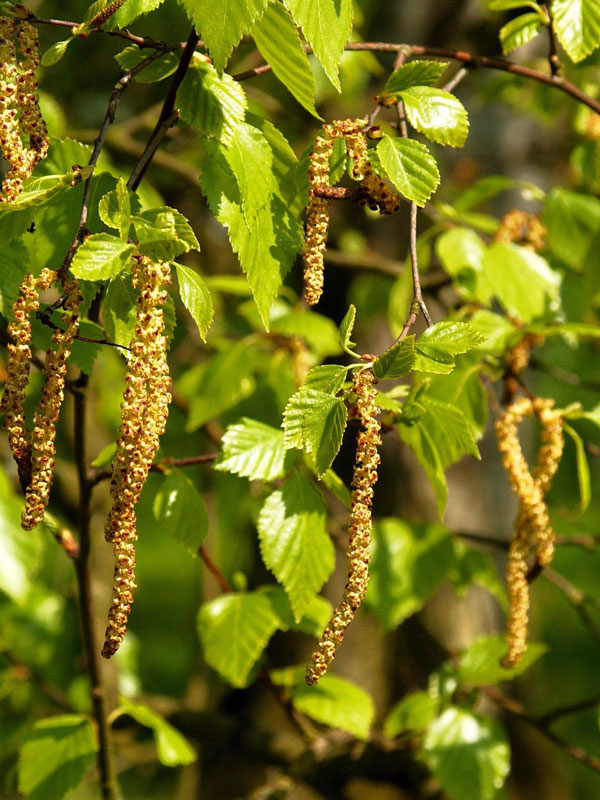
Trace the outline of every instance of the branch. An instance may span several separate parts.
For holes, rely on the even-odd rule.
[[[93,34],[100,33],[108,36],[117,37],[131,42],[141,47],[147,47],[162,51],[161,54],[169,50],[177,49],[180,45],[174,46],[169,46],[164,42],[158,41],[151,38],[138,36],[132,33],[127,29],[105,30],[101,28],[94,28],[87,32]],[[27,18],[30,23],[38,25],[47,25],[55,27],[63,27],[71,30],[78,27],[80,23],[66,20],[51,18],[40,18],[31,13]]]
[[[209,555],[205,547],[203,545],[199,548],[198,552],[208,570],[214,577],[223,593],[231,593],[233,590],[230,584]]]

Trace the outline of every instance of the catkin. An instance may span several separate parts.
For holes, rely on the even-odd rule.
[[[79,331],[79,309],[82,301],[82,297],[77,279],[68,276],[63,279],[64,305],[65,312],[61,317],[66,330],[55,329],[52,336],[52,341],[55,346],[48,349],[44,364],[45,383],[34,416],[31,440],[31,478],[26,490],[25,507],[21,521],[22,527],[26,530],[31,530],[41,522],[48,502],[53,478],[55,447],[56,426],[64,396],[64,388],[67,369],[67,360],[70,355],[73,342]]]
[[[121,423],[111,482],[111,495],[113,503],[105,528],[105,538],[114,544],[115,563],[112,605],[110,609],[102,655],[108,659],[117,651],[125,635],[130,607],[133,601],[135,558],[135,542],[137,538],[135,506],[138,501],[167,422],[171,382],[168,371],[164,325],[163,306],[167,298],[166,286],[171,282],[170,264],[161,262],[155,263],[145,256],[136,255],[132,269],[132,284],[139,292],[135,333],[130,345],[126,383],[121,410]]]
[[[99,28],[118,11],[120,7],[124,4],[125,0],[115,0],[90,20],[89,25],[90,29],[95,29]]]
[[[18,297],[12,308],[13,319],[8,326],[8,333],[11,340],[8,345],[8,360],[4,390],[0,404],[0,410],[4,415],[4,426],[8,433],[9,446],[17,465],[19,480],[24,491],[31,481],[31,437],[25,425],[25,397],[30,371],[32,326],[30,316],[39,309],[39,294],[48,289],[56,279],[56,273],[49,269],[43,269],[39,277],[29,274],[25,276],[21,285]]]
[[[561,458],[564,444],[560,413],[553,408],[553,401],[549,399],[520,397],[496,421],[496,433],[504,467],[509,474],[511,488],[518,496],[520,505],[515,527],[515,534],[509,548],[506,575],[509,603],[507,630],[507,653],[503,660],[504,665],[511,667],[517,664],[525,651],[527,634],[529,602],[529,590],[527,580],[527,559],[531,550],[535,548],[536,562],[542,567],[550,565],[554,551],[554,535],[544,497],[549,488]],[[537,462],[532,474],[522,451],[518,435],[518,426],[524,418],[536,413],[542,425],[541,444],[537,458]]]
[[[40,60],[37,30],[28,21],[0,17],[0,149],[2,156],[10,166],[3,179],[0,203],[13,202],[22,190],[24,181],[28,179],[39,161],[46,156],[48,149],[48,138],[46,126],[40,113],[38,87],[36,75]]]
[[[353,478],[347,555],[348,561],[348,578],[342,598],[311,657],[311,661],[306,671],[305,680],[308,685],[316,684],[325,673],[343,639],[345,631],[355,615],[365,596],[369,577],[368,567],[370,558],[369,546],[371,542],[373,487],[377,480],[377,470],[380,460],[377,448],[381,444],[380,423],[377,417],[380,410],[376,401],[377,393],[373,384],[375,379],[371,371],[367,370],[354,375],[352,390],[357,397],[356,414],[362,427],[358,434]]]

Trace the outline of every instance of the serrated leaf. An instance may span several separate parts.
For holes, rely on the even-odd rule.
[[[334,396],[341,389],[346,379],[348,367],[340,365],[320,365],[312,368],[308,373],[302,384],[302,390],[311,389],[329,394]]]
[[[253,226],[253,221],[258,211],[268,205],[274,188],[273,183],[272,166],[273,156],[271,148],[261,131],[246,123],[242,123],[235,128],[231,141],[223,151],[226,160],[238,184],[243,212],[250,231]]]
[[[486,280],[492,291],[507,312],[525,322],[545,315],[558,301],[560,282],[560,275],[551,269],[546,260],[531,250],[513,243],[495,242],[488,247],[484,256],[483,267]]]
[[[54,65],[60,61],[65,54],[69,44],[73,40],[71,36],[68,39],[62,40],[56,42],[46,49],[41,58],[41,65],[44,67],[49,67]]]
[[[481,344],[484,340],[483,336],[468,323],[449,321],[443,321],[428,328],[419,338],[416,343],[416,355],[413,368],[418,371],[431,372],[442,374],[450,373],[454,368],[456,355],[467,352]]]
[[[576,451],[576,458],[580,498],[579,514],[583,513],[589,505],[591,498],[591,481],[589,467],[584,442],[576,431],[569,425],[563,423],[563,429],[572,439],[574,443]]]
[[[529,7],[535,10],[539,10],[539,5],[531,0],[488,0],[488,4],[489,10],[494,11],[510,10],[523,7]]]
[[[505,668],[499,663],[507,651],[506,637],[496,634],[478,637],[460,657],[457,675],[459,682],[475,686],[496,684],[502,681],[510,680],[526,671],[548,650],[544,644],[530,642],[522,659],[514,668]]]
[[[547,246],[555,256],[577,272],[582,272],[588,268],[597,269],[600,265],[598,254],[598,237],[600,233],[600,200],[596,197],[572,192],[558,186],[550,191],[541,220],[547,230]]]
[[[422,757],[449,796],[462,800],[493,800],[507,777],[510,767],[510,750],[506,735],[502,728],[494,721],[452,706],[430,724],[423,742]]]
[[[251,34],[258,49],[267,63],[271,65],[274,74],[286,87],[304,108],[320,120],[314,104],[315,86],[313,74],[300,40],[298,32],[289,14],[284,7],[277,2],[268,6],[264,14],[251,30]]]
[[[8,204],[4,204],[0,212],[0,220],[19,211],[44,204],[56,195],[69,189],[76,185],[76,173],[72,170],[62,175],[46,175],[28,180],[25,184],[22,192]],[[87,178],[91,173],[89,168],[84,168],[78,172]]]
[[[271,324],[271,331],[290,337],[302,337],[309,348],[318,360],[340,353],[338,330],[332,320],[314,311],[290,311],[290,312],[274,318]]]
[[[107,22],[104,27],[109,30],[126,27],[134,20],[143,15],[147,14],[160,6],[165,0],[128,0],[124,4]]]
[[[102,303],[102,319],[109,341],[128,347],[132,338],[137,314],[137,293],[133,287],[128,276],[118,275],[109,281]]]
[[[312,483],[295,471],[281,488],[269,495],[262,508],[257,523],[261,553],[264,562],[288,593],[295,621],[299,622],[307,608],[334,569],[334,547],[328,534],[326,511],[321,496]]]
[[[322,475],[331,465],[340,448],[347,420],[347,411],[343,400],[323,392],[310,389],[302,389],[291,396],[284,412],[284,444],[286,448],[296,448],[303,449],[312,456],[318,475]]]
[[[113,235],[105,233],[91,234],[80,246],[76,252],[71,265],[71,271],[76,277],[91,281],[100,280],[107,280],[117,275],[127,267],[135,250],[135,246],[122,241]]]
[[[279,626],[279,620],[268,597],[260,593],[247,593],[229,593],[201,606],[198,617],[198,631],[206,663],[212,667],[226,680],[232,685],[239,688],[246,686],[251,669],[259,658],[272,635]]]
[[[424,731],[435,717],[440,704],[439,698],[434,697],[423,691],[418,691],[408,695],[393,707],[386,719],[384,725],[384,732],[390,739],[404,733]]]
[[[0,544],[2,555],[0,562],[0,591],[9,597],[18,606],[25,604],[30,593],[35,575],[39,567],[43,548],[42,534],[37,532],[32,533],[24,531],[21,526],[22,499],[15,495],[5,474],[0,472]]]
[[[161,532],[165,533],[184,546],[189,552],[196,555],[208,532],[209,525],[207,512],[201,495],[194,485],[184,474],[181,470],[176,469],[165,477],[158,492],[155,497],[153,505],[153,513],[155,521],[160,525]]]
[[[292,14],[295,21],[302,29],[304,35],[333,85],[340,92],[341,88],[339,77],[339,64],[346,43],[350,36],[353,12],[351,0],[285,0],[285,4]]]
[[[233,49],[239,42],[245,32],[249,32],[253,24],[264,12],[270,0],[229,0],[216,6],[213,0],[178,0],[185,10],[208,49],[216,68],[222,72]]]
[[[394,345],[382,354],[373,364],[373,372],[376,377],[380,379],[390,379],[402,377],[410,372],[415,361],[416,352],[415,347],[415,336],[411,335]]]
[[[600,7],[596,0],[553,0],[551,10],[552,10],[553,24],[558,40],[573,62],[577,63],[594,51],[600,44]]]
[[[200,245],[186,217],[177,210],[165,206],[144,211],[132,218],[138,240],[138,249],[142,254],[154,259],[167,261],[193,249],[200,250]]]
[[[374,719],[375,707],[371,696],[358,686],[343,678],[330,674],[325,674],[315,686],[298,685],[292,692],[292,704],[300,711],[320,723],[349,732],[358,739],[367,740]]]
[[[484,433],[488,418],[488,399],[486,391],[480,377],[481,363],[477,355],[472,358],[460,359],[460,363],[451,374],[430,378],[427,395],[455,406],[463,413],[471,425],[476,439],[480,438]]]
[[[415,60],[402,65],[391,74],[380,97],[385,96],[398,96],[401,91],[414,86],[431,86],[436,83],[446,70],[449,62],[445,62],[422,60]]]
[[[128,191],[124,180],[120,177],[115,188],[103,196],[100,201],[98,210],[100,218],[107,226],[118,230],[122,241],[127,241],[130,224],[131,210],[131,205]]]
[[[7,320],[12,318],[12,307],[19,295],[19,290],[25,275],[29,272],[30,262],[28,249],[21,239],[15,239],[2,245],[2,267],[0,271],[0,312]]]
[[[254,480],[271,481],[281,477],[288,471],[294,458],[294,454],[284,448],[283,440],[284,434],[281,429],[277,429],[256,420],[243,417],[239,423],[228,426],[223,436],[221,444],[221,457],[214,467],[216,470],[230,472]]]
[[[86,772],[95,760],[96,746],[94,730],[86,717],[82,715],[71,714],[51,717],[37,721],[20,748],[18,767],[18,776],[19,790],[32,800],[61,800],[71,790],[78,786]]]
[[[371,576],[365,602],[375,613],[386,630],[392,630],[405,619],[422,608],[427,600],[446,577],[452,565],[453,557],[452,539],[446,529],[436,524],[407,523],[399,519],[389,518],[377,522],[374,527],[372,559],[370,569]]]
[[[424,144],[411,139],[385,137],[378,143],[377,152],[381,165],[387,176],[399,192],[408,199],[422,207],[435,191],[440,181],[440,176],[435,159]]]
[[[339,332],[339,342],[343,350],[347,351],[356,344],[351,341],[352,333],[356,316],[356,310],[355,306],[351,304],[340,325]]]
[[[134,703],[126,698],[122,697],[119,704],[118,712],[126,714],[141,725],[152,729],[156,745],[158,758],[161,764],[171,767],[193,763],[197,757],[193,748],[185,737],[160,714],[144,704]]]
[[[328,469],[320,478],[321,484],[335,495],[341,503],[350,509],[351,505],[351,496],[348,489],[340,477],[331,469]]]
[[[455,147],[462,147],[466,140],[468,132],[468,119],[466,110],[460,101],[452,94],[443,90],[425,86],[416,86],[404,90],[400,93],[403,101],[407,118],[411,125],[418,131],[434,142]]]
[[[542,22],[539,13],[526,13],[518,16],[506,24],[500,29],[499,36],[502,46],[503,53],[507,54],[514,50],[528,43],[538,35],[542,26]]]
[[[269,598],[273,607],[279,618],[279,628],[284,631],[290,630],[303,632],[315,637],[320,637],[331,617],[332,611],[331,605],[323,596],[314,596],[305,609],[299,622],[295,621],[288,595],[282,587],[273,585],[260,588]]]
[[[174,52],[165,52],[162,56],[149,64],[135,75],[135,80],[140,83],[152,83],[161,81],[174,73],[179,62],[178,54]],[[141,48],[136,45],[131,45],[123,50],[114,57],[124,72],[128,72],[156,51],[148,48]],[[127,6],[132,1],[128,0]]]
[[[177,94],[177,105],[181,118],[191,125],[199,129],[205,138],[214,138],[225,144],[230,143],[235,129],[243,120],[247,104],[245,92],[240,84],[225,72],[221,77],[213,65],[204,61],[194,60],[189,68]]]
[[[453,278],[458,289],[466,299],[488,304],[492,295],[492,290],[486,281],[483,266],[483,260],[485,253],[485,244],[479,235],[469,228],[457,227],[443,233],[436,241],[436,252],[446,273]]]
[[[201,337],[204,341],[212,322],[214,311],[210,293],[203,278],[190,268],[177,263],[175,265],[177,274],[180,298],[196,323]]]

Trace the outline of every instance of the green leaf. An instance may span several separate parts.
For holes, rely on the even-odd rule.
[[[36,722],[20,749],[18,767],[18,781],[19,791],[23,793],[31,800],[61,800],[71,790],[79,785],[88,769],[92,766],[95,760],[96,746],[94,730],[86,717],[82,715],[71,714],[50,717]]]
[[[563,429],[572,439],[575,445],[580,497],[580,501],[579,514],[583,513],[588,508],[591,498],[591,481],[589,467],[584,442],[576,431],[569,425],[563,423]]]
[[[155,520],[160,526],[161,533],[165,533],[183,546],[195,556],[208,533],[209,522],[205,506],[201,495],[192,482],[184,474],[181,470],[176,469],[165,477],[158,492],[155,497],[153,505],[153,515]]]
[[[458,597],[463,598],[474,583],[480,586],[494,596],[502,608],[506,610],[508,603],[505,586],[500,576],[493,560],[488,554],[467,546],[455,537],[454,542],[454,562],[448,576]]]
[[[598,256],[598,244],[600,233],[600,200],[596,197],[575,193],[557,186],[548,195],[542,221],[547,230],[546,244],[553,254],[568,266],[578,272],[582,272],[587,269],[600,267],[600,260]]]
[[[320,119],[314,104],[315,86],[314,77],[295,25],[283,5],[276,3],[269,5],[259,22],[250,31],[258,49],[266,62],[270,64],[274,74],[308,112]]]
[[[505,733],[495,721],[452,706],[431,723],[424,738],[422,756],[428,766],[441,783],[443,789],[450,797],[462,800],[493,800],[507,777],[510,767],[510,749]]]
[[[513,243],[495,242],[488,247],[484,256],[483,266],[486,280],[495,296],[507,312],[525,322],[545,315],[558,302],[560,275],[552,271],[545,259],[529,249]]]
[[[30,261],[28,249],[21,239],[15,239],[2,245],[2,267],[0,271],[0,313],[7,319],[12,319],[12,308],[19,295],[20,286],[25,276],[30,270]]]
[[[390,739],[404,733],[425,731],[436,715],[440,702],[438,698],[434,697],[423,691],[418,691],[408,695],[393,707],[386,719],[384,725],[384,732]]]
[[[322,677],[317,685],[311,687],[300,684],[292,692],[292,702],[296,709],[320,723],[349,732],[358,739],[367,740],[375,713],[375,708],[372,698],[361,688],[343,678],[331,674],[327,674]]]
[[[405,619],[422,608],[427,600],[446,577],[453,561],[452,539],[446,529],[436,524],[407,523],[399,519],[389,518],[377,522],[374,527],[372,559],[370,569],[371,576],[365,602],[375,613],[386,630],[392,630]]]
[[[78,177],[85,179],[91,175],[91,168],[85,167],[77,171],[71,170],[63,175],[46,175],[28,180],[25,184],[23,191],[9,204],[4,204],[0,212],[0,220],[19,211],[44,204],[57,195],[73,187],[79,182]]]
[[[339,343],[343,350],[352,354],[350,350],[351,347],[355,346],[355,342],[351,342],[351,338],[356,316],[356,310],[355,306],[351,304],[340,325],[339,332]]]
[[[373,372],[376,377],[380,379],[390,379],[402,377],[410,372],[415,361],[415,337],[412,335],[394,345],[382,354],[373,364]]]
[[[339,77],[339,64],[346,43],[350,36],[353,12],[351,0],[284,0],[285,4],[298,24],[332,84],[340,92],[341,88]]]
[[[213,419],[251,394],[255,385],[253,374],[254,361],[249,356],[247,344],[242,341],[214,356],[203,371],[191,394],[190,411],[186,430],[193,431],[203,425],[209,420]]]
[[[402,90],[401,95],[408,120],[413,127],[432,141],[444,145],[449,145],[455,147],[462,147],[466,140],[468,132],[468,119],[466,110],[460,101],[452,94],[443,90],[424,86],[417,86]]]
[[[416,342],[416,356],[413,368],[418,371],[431,372],[442,374],[450,373],[454,368],[456,355],[467,352],[481,344],[484,340],[483,336],[468,323],[449,321],[443,321],[427,328]]]
[[[190,268],[177,263],[175,265],[177,274],[180,298],[196,323],[201,337],[204,341],[212,322],[214,311],[210,293],[203,278]]]
[[[246,686],[250,672],[262,653],[272,635],[279,626],[279,620],[267,595],[259,593],[247,593],[229,593],[201,606],[198,617],[198,630],[206,662],[233,686],[240,688]]]
[[[292,312],[274,318],[271,323],[272,332],[291,337],[302,337],[308,346],[319,360],[331,355],[338,355],[340,351],[338,330],[333,321],[326,317],[313,311],[290,311]]]
[[[319,493],[311,482],[294,472],[281,488],[269,495],[260,513],[257,525],[263,561],[283,586],[289,597],[295,621],[299,622],[305,611],[333,570],[335,561],[333,544],[328,534],[326,510]]]
[[[552,5],[553,26],[559,41],[573,62],[577,63],[594,51],[600,45],[600,8],[596,0],[553,0]]]
[[[152,729],[156,745],[158,758],[161,764],[172,767],[193,763],[197,757],[193,748],[186,738],[161,715],[144,704],[135,703],[121,696],[118,710],[118,714],[126,714],[141,725]]]
[[[141,253],[154,259],[167,261],[193,249],[200,250],[200,245],[186,217],[178,211],[165,206],[144,211],[132,218],[138,240],[138,248]]]
[[[494,11],[510,10],[523,7],[529,7],[535,10],[541,10],[537,3],[530,0],[488,0],[488,4],[489,10]]]
[[[56,42],[46,49],[41,58],[41,65],[44,67],[49,67],[54,65],[60,61],[64,56],[69,45],[73,38],[69,37],[68,39],[62,40]]]
[[[122,178],[119,178],[116,188],[102,197],[99,204],[99,214],[100,218],[107,226],[118,230],[121,238],[125,243],[127,240],[130,226],[131,206],[129,195],[125,182]]]
[[[25,605],[31,590],[33,579],[40,565],[43,546],[42,532],[26,532],[21,527],[22,499],[15,495],[4,472],[0,476],[0,547],[3,555],[0,561],[0,590],[18,605]]]
[[[435,159],[424,144],[411,139],[385,137],[378,144],[377,151],[381,165],[389,178],[399,192],[408,199],[423,207],[436,189],[440,180],[440,176]]]
[[[133,336],[137,313],[137,293],[130,281],[129,276],[117,275],[108,284],[102,303],[102,320],[109,341],[128,347]]]
[[[270,0],[228,0],[224,3],[216,5],[212,0],[178,0],[185,10],[209,51],[216,69],[222,72],[233,49],[239,42],[244,33],[249,32],[253,24],[264,12]]]
[[[346,379],[348,367],[334,364],[335,365],[320,365],[312,368],[308,373],[302,384],[302,390],[310,389],[329,394],[334,396],[341,389]]]
[[[351,506],[351,496],[349,491],[340,477],[331,469],[328,469],[320,478],[321,484],[335,495],[339,501],[349,509]]]
[[[107,22],[104,27],[110,30],[116,28],[122,28],[127,26],[139,17],[148,13],[159,7],[165,0],[128,0],[124,4]]]
[[[291,397],[284,411],[284,444],[286,448],[296,448],[303,449],[312,456],[318,476],[322,475],[331,465],[340,448],[347,420],[346,406],[341,398],[334,397],[324,392],[311,389],[301,389]]]
[[[505,637],[499,634],[478,637],[459,658],[457,677],[460,683],[476,686],[497,684],[502,681],[510,680],[526,671],[547,651],[547,647],[539,643],[528,643],[526,651],[520,663],[511,669],[501,666],[500,661],[506,653],[507,646]]]
[[[236,127],[243,122],[247,103],[246,96],[241,85],[226,73],[220,76],[213,65],[199,59],[194,59],[177,93],[177,107],[182,119],[199,130],[205,138],[214,138],[225,144],[230,143]]]
[[[433,86],[441,77],[444,73],[447,67],[449,62],[421,60],[415,60],[401,66],[391,74],[380,97],[397,96],[404,90],[416,86]]]
[[[471,425],[475,438],[479,439],[484,433],[488,418],[488,399],[486,391],[480,377],[481,365],[478,355],[458,360],[461,361],[451,374],[431,378],[427,392],[427,396],[449,403],[460,410]]]
[[[492,295],[492,290],[486,281],[483,266],[483,261],[485,253],[485,245],[480,236],[469,228],[457,227],[443,233],[436,241],[436,252],[446,273],[454,279],[457,287],[466,299],[488,304]]]
[[[141,83],[151,83],[158,82],[168,77],[175,72],[180,59],[176,52],[166,52],[159,58],[149,64],[136,74],[135,80]],[[141,48],[136,45],[131,45],[123,50],[114,57],[124,72],[130,71],[155,51],[149,48]]]
[[[268,585],[259,590],[269,597],[273,608],[279,618],[279,628],[284,631],[291,630],[306,633],[314,637],[320,637],[331,617],[332,611],[331,604],[324,598],[320,596],[314,596],[307,606],[299,622],[295,622],[288,594],[281,586]],[[303,667],[300,679],[303,680]]]
[[[215,465],[216,470],[230,472],[254,480],[271,481],[284,476],[289,470],[295,455],[284,448],[283,440],[284,434],[281,429],[277,429],[256,420],[243,417],[239,423],[228,426],[223,436],[221,444],[221,457]]]
[[[542,21],[538,13],[527,13],[514,18],[500,29],[499,35],[502,46],[503,53],[507,54],[516,49],[526,44],[538,35],[542,26]]]
[[[93,461],[91,461],[90,466],[95,467],[102,467],[110,464],[115,456],[116,450],[116,442],[111,442],[101,450]]]
[[[91,281],[100,280],[107,280],[117,275],[127,267],[135,250],[135,246],[122,241],[113,235],[105,233],[91,234],[80,246],[76,252],[71,265],[71,270],[75,277]]]
[[[246,123],[242,123],[236,127],[230,143],[224,151],[225,158],[238,184],[241,198],[241,204],[249,229],[252,230],[254,218],[259,210],[268,205],[273,189],[272,165],[273,155],[270,145],[261,131]]]

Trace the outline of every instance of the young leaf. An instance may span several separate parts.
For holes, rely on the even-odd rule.
[[[312,368],[308,373],[302,384],[302,390],[311,389],[329,394],[334,396],[341,389],[346,379],[348,368],[347,366],[335,365],[320,365]]]
[[[197,757],[193,748],[185,737],[160,714],[143,704],[135,703],[123,697],[120,700],[118,712],[128,715],[141,725],[150,728],[153,732],[157,750],[158,760],[165,766],[173,767],[193,763]]]
[[[244,592],[226,594],[201,606],[198,616],[198,631],[206,663],[212,667],[226,680],[232,685],[239,688],[246,686],[251,669],[259,658],[272,635],[279,626],[279,620],[267,595],[260,593],[249,593]]]
[[[377,151],[381,165],[387,176],[399,192],[408,199],[422,207],[431,196],[439,184],[440,176],[435,159],[425,145],[412,139],[384,137],[378,144]]]
[[[115,189],[109,192],[102,197],[99,204],[99,214],[100,218],[107,226],[118,230],[122,241],[127,241],[130,224],[131,210],[131,205],[128,191],[124,180],[119,178]]]
[[[440,782],[444,791],[450,796],[464,800],[493,800],[507,777],[510,767],[510,750],[506,735],[498,723],[492,720],[455,707],[451,707],[429,725],[423,743],[423,759]]]
[[[71,265],[71,271],[76,277],[91,281],[100,280],[107,280],[117,275],[127,267],[135,250],[135,246],[122,241],[113,235],[105,233],[91,234],[80,246],[76,252]]]
[[[439,80],[445,71],[449,62],[422,60],[415,60],[402,65],[391,74],[380,97],[397,96],[404,90],[416,86],[431,86]]]
[[[508,603],[505,585],[499,574],[495,564],[490,555],[467,546],[455,537],[453,541],[454,549],[454,555],[453,564],[448,576],[455,592],[459,598],[463,598],[474,583],[480,586],[495,597],[501,607],[506,610]]]
[[[347,411],[343,400],[320,391],[309,389],[301,389],[291,397],[284,412],[284,444],[286,448],[296,447],[304,450],[312,456],[318,476],[322,475],[331,465],[340,448],[347,419]]]
[[[175,72],[179,59],[177,53],[173,52],[165,52],[161,57],[149,64],[135,75],[135,80],[141,83],[152,83],[161,81]],[[132,69],[151,55],[154,51],[148,48],[141,48],[136,45],[131,45],[123,50],[114,57],[124,71],[128,71]]]
[[[18,789],[31,800],[61,800],[69,792],[80,784],[86,772],[94,762],[97,747],[93,727],[84,715],[71,714],[51,717],[37,721],[25,739],[19,754],[18,771]]]
[[[154,259],[167,261],[193,249],[200,250],[200,245],[186,217],[178,211],[165,206],[144,211],[132,218],[138,240],[138,249],[142,254]]]
[[[46,49],[41,58],[41,65],[44,67],[49,67],[54,65],[62,59],[66,52],[68,46],[73,39],[72,36],[64,40],[59,40]]]
[[[403,733],[425,731],[436,715],[440,704],[439,698],[434,697],[423,691],[417,691],[406,696],[392,708],[384,723],[384,732],[389,738],[393,738]]]
[[[122,7],[118,9],[114,15],[108,20],[104,27],[109,30],[116,28],[124,28],[139,17],[148,13],[159,7],[165,0],[128,0]]]
[[[600,265],[598,254],[598,237],[600,233],[600,200],[596,197],[572,192],[558,186],[548,194],[544,211],[542,217],[542,221],[547,230],[547,246],[556,257],[577,272],[583,272],[591,266],[596,270]]]
[[[109,341],[128,347],[133,335],[137,312],[137,292],[133,287],[128,276],[116,275],[108,284],[102,303],[102,319]]]
[[[295,621],[288,595],[282,587],[274,585],[261,587],[261,592],[267,595],[280,620],[278,627],[284,631],[290,630],[303,632],[315,637],[320,637],[331,617],[332,611],[331,604],[324,598],[316,595],[307,606],[299,622]]]
[[[270,0],[230,0],[226,3],[216,5],[212,0],[177,0],[186,11],[191,21],[202,38],[209,51],[216,69],[222,73],[233,48],[238,44],[244,33],[249,32],[253,24],[264,12]]]
[[[600,8],[596,0],[553,0],[552,7],[553,26],[559,41],[573,62],[577,63],[594,51],[600,44]]]
[[[0,472],[0,547],[3,555],[0,561],[0,591],[18,606],[25,606],[34,584],[34,580],[40,566],[44,544],[42,536],[26,532],[21,528],[20,521],[22,509],[22,499],[15,496],[5,472]]]
[[[449,145],[455,147],[462,147],[466,140],[468,132],[468,119],[466,110],[460,101],[452,94],[443,90],[425,86],[416,86],[404,90],[400,93],[403,101],[408,120],[413,127],[432,141],[444,145]]]
[[[362,689],[349,681],[336,675],[327,674],[322,677],[317,685],[311,687],[300,684],[292,692],[292,703],[300,712],[323,724],[349,732],[357,738],[363,740],[368,739],[370,729],[374,719],[375,707],[371,696]]]
[[[268,6],[264,14],[252,29],[251,33],[256,45],[266,62],[270,64],[274,74],[286,87],[304,108],[320,120],[314,104],[315,85],[313,74],[300,40],[298,32],[289,14],[282,5],[276,3]]]
[[[467,323],[448,321],[443,321],[432,326],[425,331],[416,342],[416,355],[413,368],[419,371],[447,374],[453,370],[455,365],[455,356],[468,351],[480,345],[484,340],[483,336]]]
[[[283,586],[289,597],[295,622],[299,622],[307,608],[331,573],[334,567],[334,549],[327,530],[326,510],[319,493],[311,482],[295,471],[281,488],[269,495],[260,513],[257,525],[263,561]]]
[[[356,316],[356,309],[354,305],[350,305],[350,306],[340,325],[339,332],[339,339],[340,345],[344,351],[351,353],[350,348],[356,345],[351,340],[351,338]]]
[[[222,438],[222,454],[214,469],[229,472],[254,480],[271,481],[281,477],[288,471],[294,458],[294,454],[284,448],[283,440],[284,434],[281,429],[277,429],[256,420],[243,417],[239,423],[228,426]]]
[[[576,457],[580,497],[580,503],[579,514],[583,513],[589,505],[591,498],[591,483],[589,467],[583,441],[577,432],[569,425],[563,423],[563,428],[573,440],[576,450]]]
[[[351,0],[285,0],[285,4],[292,14],[296,22],[302,29],[304,35],[324,69],[327,76],[339,93],[341,89],[339,78],[339,64],[345,45],[349,38],[352,26],[353,9]]]
[[[457,676],[460,683],[467,684],[474,686],[495,684],[506,680],[510,680],[526,671],[546,652],[547,647],[539,643],[529,643],[522,659],[515,667],[509,668],[503,667],[500,662],[506,651],[506,640],[504,636],[497,634],[478,637],[462,655],[459,662]]]
[[[469,300],[475,300],[488,305],[492,295],[491,287],[486,283],[483,267],[483,260],[485,253],[485,244],[479,235],[469,228],[457,227],[443,233],[436,241],[436,252],[446,273],[455,280],[455,284],[465,298]]]
[[[208,533],[209,524],[207,512],[201,495],[192,482],[184,474],[181,470],[176,469],[165,477],[153,503],[153,517],[160,526],[161,531],[181,544],[195,556]]]
[[[252,229],[253,221],[258,211],[268,205],[274,188],[272,170],[273,155],[270,145],[261,131],[246,123],[242,123],[235,128],[230,144],[223,151],[226,160],[238,184],[241,197],[241,204],[248,227]]]
[[[201,337],[204,340],[212,322],[214,311],[210,293],[203,278],[193,270],[176,262],[175,266],[177,274],[180,298],[196,323]]]
[[[87,167],[75,170],[71,170],[63,175],[47,175],[27,181],[22,192],[8,204],[4,204],[0,212],[0,220],[19,211],[46,203],[56,195],[71,188],[81,181],[87,179],[92,173],[92,169]]]
[[[542,26],[542,21],[538,13],[527,13],[514,18],[500,29],[499,35],[502,46],[503,53],[506,54],[526,44],[538,35]]]
[[[221,77],[213,65],[199,59],[194,59],[177,93],[177,107],[182,119],[202,132],[203,137],[216,139],[224,144],[230,144],[235,128],[243,121],[247,103],[246,96],[240,84],[225,72]]]
[[[398,519],[388,518],[377,522],[375,526],[373,552],[370,570],[371,577],[365,603],[375,612],[385,630],[392,630],[405,619],[422,608],[425,603],[446,577],[453,561],[452,540],[447,530],[440,525],[415,523],[410,525]]]
[[[488,4],[489,10],[494,11],[512,10],[517,8],[528,7],[533,9],[539,11],[540,7],[534,0],[488,0]]]
[[[25,275],[30,270],[30,260],[28,250],[22,239],[15,239],[2,246],[2,269],[0,269],[0,314],[6,318],[12,318],[12,307],[18,297],[21,284]]]
[[[299,336],[303,338],[310,349],[318,360],[340,353],[338,330],[332,320],[314,311],[290,311],[289,313],[278,316],[272,321],[271,328],[274,332],[290,337]]]
[[[414,365],[416,353],[415,348],[415,337],[412,335],[394,345],[382,354],[373,364],[373,372],[376,377],[380,379],[390,379],[402,377],[410,372]]]

